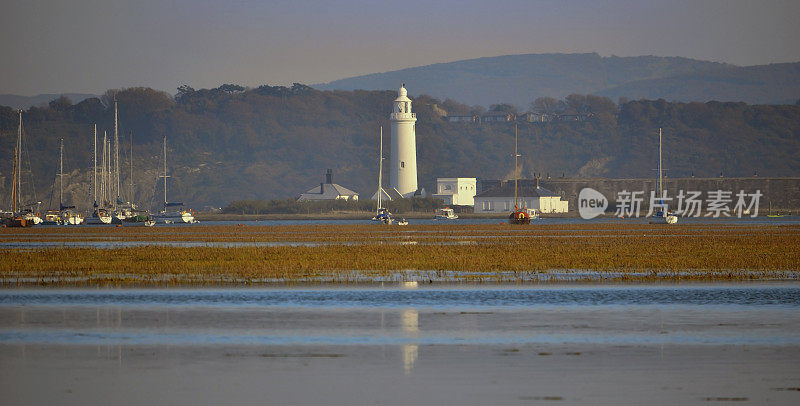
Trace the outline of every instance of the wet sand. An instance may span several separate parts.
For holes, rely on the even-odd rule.
[[[6,404],[195,404],[356,405],[458,404],[467,405],[581,404],[602,405],[639,404],[797,404],[800,398],[800,317],[794,306],[538,306],[529,308],[447,307],[395,308],[377,307],[346,308],[137,306],[24,306],[0,306],[0,387]]]

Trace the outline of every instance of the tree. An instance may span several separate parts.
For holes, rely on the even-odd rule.
[[[531,109],[537,112],[544,114],[551,114],[556,112],[560,102],[556,99],[551,97],[541,97],[534,100],[531,104]]]

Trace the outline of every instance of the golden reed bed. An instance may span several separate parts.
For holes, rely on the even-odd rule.
[[[72,243],[85,241],[126,242],[150,242],[154,245],[110,249],[68,247],[0,249],[0,280],[5,286],[26,285],[104,285],[243,284],[309,282],[343,283],[410,280],[468,282],[532,282],[570,280],[610,281],[800,279],[800,226],[682,225],[616,224],[535,225],[531,226],[485,225],[442,225],[399,227],[372,225],[278,226],[208,226],[136,228],[71,227],[0,230],[0,243]],[[193,247],[162,246],[163,242],[272,244],[277,246]]]

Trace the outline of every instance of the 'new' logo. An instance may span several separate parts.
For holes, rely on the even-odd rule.
[[[580,191],[578,198],[578,209],[580,216],[584,219],[591,219],[603,214],[608,206],[608,201],[603,194],[591,188],[585,188]]]

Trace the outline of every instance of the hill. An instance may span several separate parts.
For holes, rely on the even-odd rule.
[[[100,98],[90,98],[74,105],[64,97],[24,111],[23,192],[28,198],[58,205],[58,192],[52,195],[58,159],[58,139],[64,138],[65,201],[85,208],[91,203],[92,125],[97,122],[101,139],[104,131],[113,132],[113,96],[119,101],[123,197],[155,208],[161,200],[161,142],[167,136],[170,200],[183,201],[195,208],[223,206],[232,200],[286,198],[296,196],[322,182],[326,168],[333,168],[333,181],[358,192],[364,199],[375,191],[379,124],[384,126],[388,143],[388,117],[396,91],[320,91],[297,83],[293,87],[263,86],[253,89],[227,84],[214,89],[181,88],[176,97],[146,87],[109,91]],[[749,105],[742,103],[676,103],[641,100],[619,105],[604,97],[572,95],[563,102],[569,108],[576,106],[593,114],[592,120],[576,122],[519,123],[522,175],[634,177],[652,177],[657,157],[657,128],[664,127],[665,164],[671,177],[695,175],[699,177],[730,176],[800,176],[800,105]],[[497,179],[511,175],[514,123],[447,123],[440,115],[445,111],[468,111],[471,107],[452,101],[441,101],[426,95],[414,98],[420,184],[431,192],[437,178],[458,176]],[[18,118],[15,109],[0,106],[0,207],[5,207],[10,199],[11,173]],[[130,192],[129,165],[130,132],[133,136],[133,193]]]
[[[672,101],[741,101],[753,104],[780,104],[800,98],[800,63],[743,67],[685,58],[648,56],[630,57],[602,57],[595,53],[581,54],[528,54],[481,58],[423,66],[338,80],[313,86],[322,90],[351,90],[358,89],[379,90],[396,88],[400,83],[408,83],[412,94],[415,89],[435,97],[486,106],[507,102],[524,109],[536,98],[548,96],[562,98],[573,93],[606,95],[616,100],[620,97],[657,99],[662,98]]]

